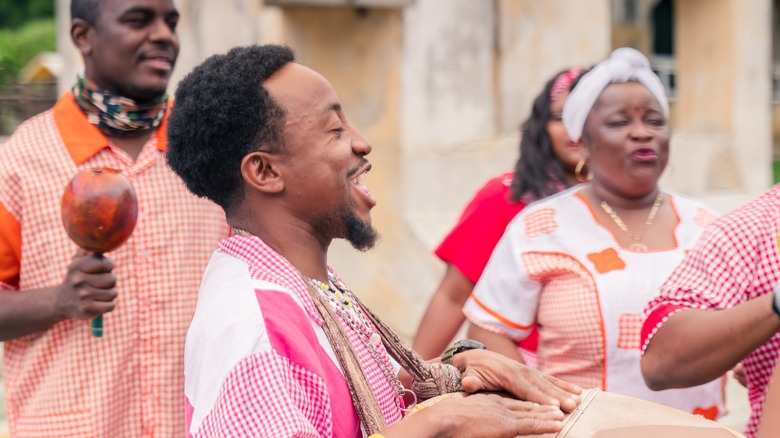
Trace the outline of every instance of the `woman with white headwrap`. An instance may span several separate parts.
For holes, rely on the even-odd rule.
[[[538,367],[543,371],[586,388],[594,387],[656,402],[714,419],[723,413],[722,383],[718,381],[692,388],[654,392],[645,385],[640,369],[640,332],[643,308],[658,292],[661,284],[716,216],[708,208],[695,201],[662,190],[657,184],[669,158],[668,105],[663,87],[644,55],[633,49],[621,48],[582,77],[571,91],[563,110],[563,123],[571,138],[583,144],[592,176],[591,182],[572,188],[526,207],[508,226],[464,310],[471,322],[469,336],[497,350],[526,336],[537,326],[539,334]]]

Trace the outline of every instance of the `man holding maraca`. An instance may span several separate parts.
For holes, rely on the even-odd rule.
[[[200,275],[218,241],[229,232],[220,208],[190,194],[164,161],[166,116],[170,105],[165,91],[179,50],[176,32],[178,13],[171,0],[72,0],[71,38],[83,56],[85,72],[52,109],[23,123],[0,149],[0,340],[4,341],[4,369],[10,430],[13,437],[72,436],[183,436],[184,430],[182,355],[184,336],[194,310]],[[77,248],[63,228],[61,202],[65,187],[77,173],[95,168],[115,169],[130,180],[137,195],[137,224],[127,242],[103,256]],[[103,337],[91,335],[91,319],[103,315]]]

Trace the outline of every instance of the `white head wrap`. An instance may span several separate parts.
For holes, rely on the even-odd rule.
[[[652,71],[648,59],[640,52],[631,48],[617,48],[608,59],[601,62],[582,77],[566,99],[562,114],[564,126],[572,141],[578,141],[581,137],[588,114],[604,89],[610,84],[637,81],[645,86],[661,105],[664,116],[668,118],[669,112],[668,103],[663,85],[657,75]]]

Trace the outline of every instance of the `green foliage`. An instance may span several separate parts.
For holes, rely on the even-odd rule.
[[[776,183],[780,182],[780,159],[776,158],[773,161],[773,179],[774,183]]]
[[[0,28],[18,28],[30,21],[42,19],[53,19],[55,15],[55,0],[0,0]]]
[[[42,51],[56,51],[56,27],[54,19],[47,19],[27,23],[17,29],[0,29],[0,86],[14,83],[21,69],[34,57]]]

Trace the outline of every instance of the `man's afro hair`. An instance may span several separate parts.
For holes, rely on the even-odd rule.
[[[241,198],[242,179],[239,165],[245,155],[256,150],[279,152],[283,147],[284,112],[262,86],[263,82],[282,67],[295,59],[292,50],[285,46],[264,45],[233,48],[225,54],[211,56],[186,76],[177,87],[167,129],[168,143],[167,162],[182,179],[192,193],[209,199],[221,206],[228,214]]]

